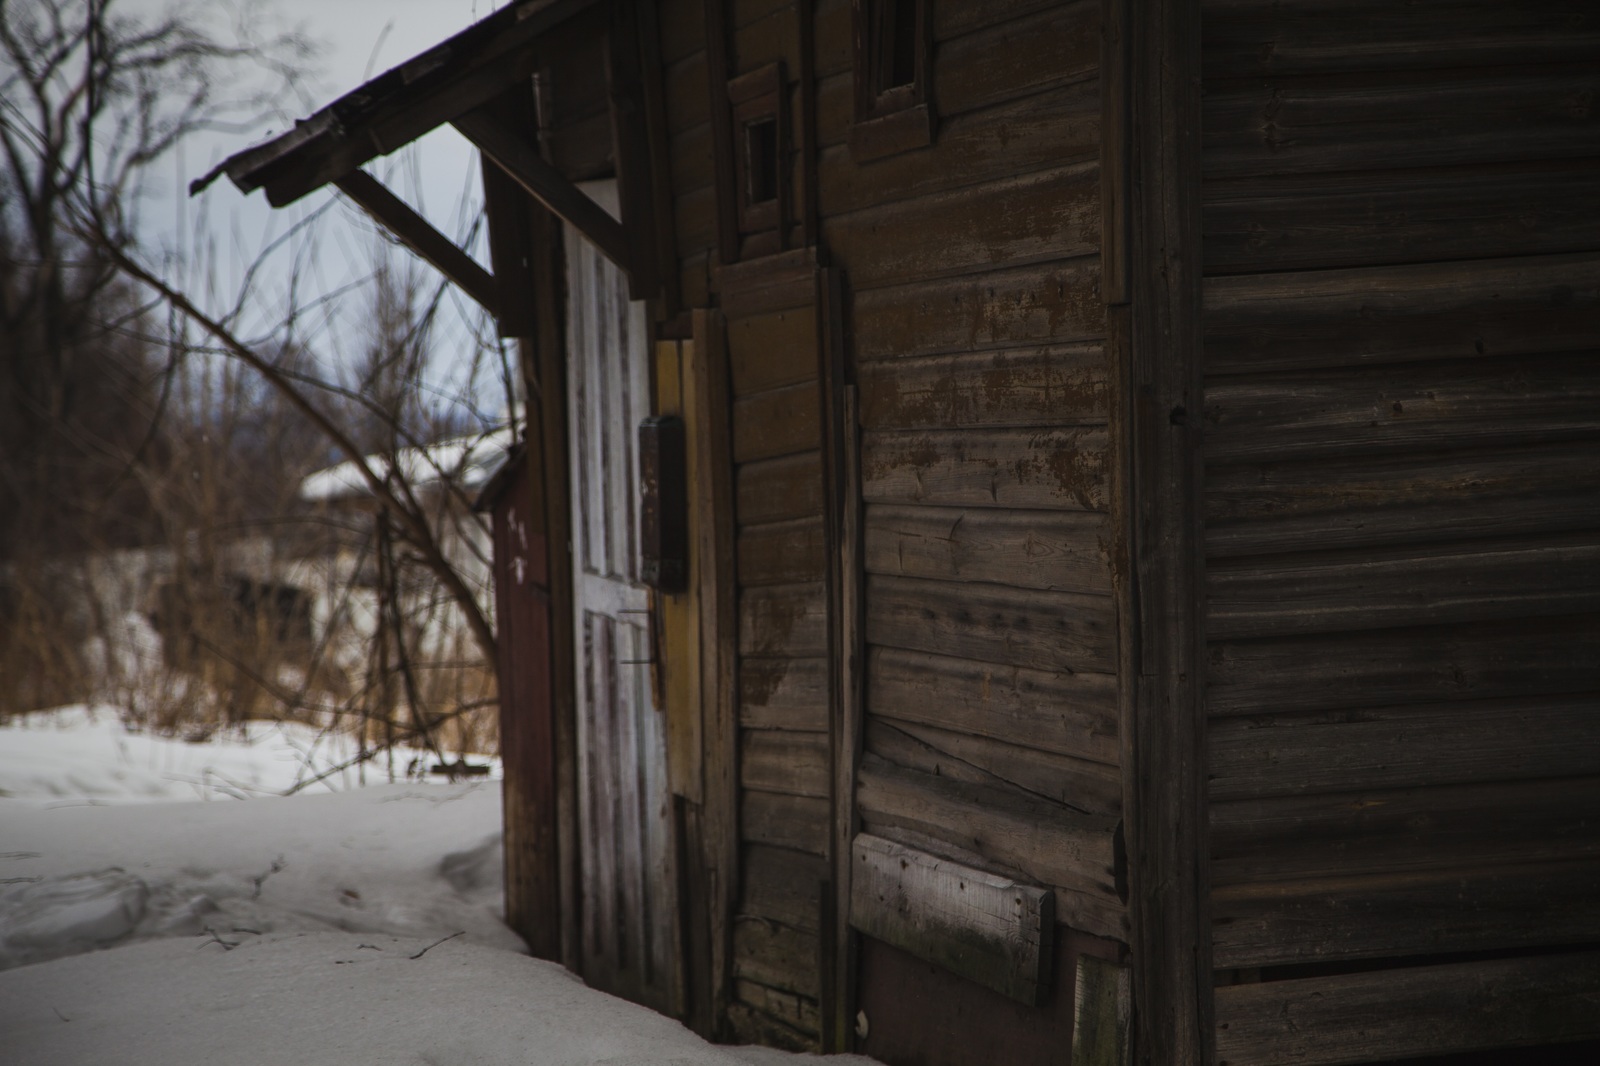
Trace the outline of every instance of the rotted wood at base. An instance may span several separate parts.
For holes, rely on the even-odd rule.
[[[1215,989],[1218,1066],[1275,1066],[1286,1061],[1307,1066],[1337,1066],[1380,1059],[1563,1042],[1600,1037],[1600,952],[1588,951],[1227,986]]]
[[[1085,1059],[1074,1055],[1073,1031],[1077,1012],[1077,979],[1081,961],[1090,958],[1109,967],[1126,963],[1126,952],[1120,943],[1084,935],[1058,924],[1049,961],[1050,983],[1040,1006],[1026,1006],[867,935],[860,937],[861,992],[858,1007],[865,1016],[867,1033],[856,1050],[888,1062],[913,1062],[926,1066],[970,1066],[974,1063],[1026,1063],[1039,1066],[1085,1066]],[[1088,1066],[1100,1066],[1098,1060],[1087,1058]]]

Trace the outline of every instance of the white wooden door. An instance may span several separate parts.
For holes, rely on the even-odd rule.
[[[577,691],[579,820],[584,976],[592,985],[669,1013],[678,1013],[677,909],[671,798],[667,779],[663,720],[652,700],[649,593],[639,580],[637,425],[651,410],[645,305],[628,301],[626,276],[569,226],[565,235],[568,277],[568,374]],[[615,213],[614,182],[587,186],[585,190]]]

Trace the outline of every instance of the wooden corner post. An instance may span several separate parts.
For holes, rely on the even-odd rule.
[[[572,624],[572,576],[566,387],[566,340],[562,297],[565,267],[560,219],[536,204],[531,210],[531,269],[534,333],[526,349],[530,467],[535,454],[541,463],[548,551],[550,611],[550,681],[555,797],[556,851],[558,877],[560,962],[576,971],[581,967],[581,872],[579,868],[577,809],[576,681]]]
[[[1108,0],[1108,40],[1127,42],[1115,55],[1128,91],[1112,86],[1107,98],[1126,101],[1118,130],[1107,131],[1108,144],[1126,153],[1127,248],[1113,248],[1111,259],[1127,272],[1126,306],[1113,308],[1111,332],[1120,370],[1120,522],[1123,540],[1119,587],[1122,647],[1121,710],[1126,838],[1137,1062],[1168,1066],[1213,1062],[1212,973],[1209,923],[1204,755],[1204,658],[1200,427],[1203,402],[1200,329],[1200,6],[1197,0]]]

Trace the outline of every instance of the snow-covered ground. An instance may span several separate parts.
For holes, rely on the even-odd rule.
[[[588,988],[561,967],[525,956],[520,940],[502,924],[499,782],[362,784],[355,770],[333,775],[288,798],[276,795],[341,760],[331,740],[301,726],[258,728],[250,735],[202,744],[125,734],[112,713],[79,708],[0,728],[0,1062],[10,1066],[293,1064],[654,1064],[787,1063],[801,1056],[709,1045],[672,1020]],[[369,767],[366,780],[386,783],[386,775]]]

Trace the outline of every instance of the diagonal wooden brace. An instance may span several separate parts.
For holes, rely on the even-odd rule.
[[[494,116],[478,109],[459,116],[452,124],[489,159],[556,215],[576,228],[608,258],[631,276],[633,265],[627,236],[623,226],[556,169],[544,160],[530,142],[507,128]]]
[[[496,282],[490,273],[377,180],[361,170],[354,170],[335,180],[334,185],[420,257],[430,263],[492,314],[500,314]]]

